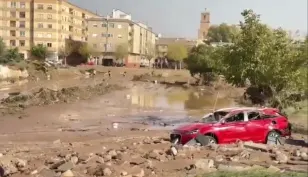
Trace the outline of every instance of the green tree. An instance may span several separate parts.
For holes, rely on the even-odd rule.
[[[6,50],[6,47],[4,42],[2,38],[0,38],[0,57],[4,55]]]
[[[219,25],[214,25],[209,28],[208,35],[208,41],[211,42],[223,42],[230,43],[234,41],[238,35],[240,31],[238,27],[234,25],[228,25],[225,23],[223,23]]]
[[[225,69],[223,71],[227,81],[235,85],[243,86],[247,78],[250,82],[252,87],[256,88],[267,98],[271,98],[267,101],[273,106],[282,108],[291,104],[292,102],[290,99],[292,94],[301,92],[303,88],[303,80],[300,70],[300,66],[297,64],[300,53],[298,49],[294,46],[292,42],[288,37],[285,31],[279,29],[273,30],[260,22],[260,16],[256,14],[251,10],[246,10],[241,13],[245,21],[240,23],[241,31],[239,39],[234,41],[234,45],[226,47],[223,53],[223,61]]]
[[[181,44],[172,44],[168,45],[167,57],[170,59],[176,60],[175,61],[180,63],[180,69],[181,67],[182,62],[186,57],[187,59],[188,53],[188,51],[186,46]],[[178,66],[175,66],[175,70],[177,67]]]
[[[45,60],[46,56],[47,58],[48,51],[47,47],[41,44],[39,44],[37,45],[32,47],[31,50],[31,55],[37,59],[41,60]]]
[[[93,49],[93,48],[86,44],[82,44],[82,46],[81,44],[78,50],[78,53],[83,56],[83,57],[88,58],[92,55],[98,54],[97,53],[97,51]]]
[[[219,50],[207,45],[199,45],[197,46],[192,48],[187,58],[187,59],[184,60],[187,66],[187,68],[190,72],[192,76],[197,76],[201,79],[199,83],[209,83],[213,77],[212,77],[214,72],[216,72],[217,58],[215,55],[216,50]]]
[[[152,67],[150,66],[151,64],[151,60],[153,60],[156,56],[156,48],[154,44],[150,42],[147,42],[145,52],[145,56],[149,63],[149,67]]]
[[[124,63],[124,59],[129,55],[128,47],[129,49],[128,44],[122,43],[124,44],[121,44],[117,45],[116,50],[115,48],[115,52],[114,54],[117,61],[119,60],[123,61],[121,62]]]
[[[14,48],[6,50],[3,54],[0,59],[0,64],[15,64],[21,61],[22,59],[22,58],[19,52],[18,48]]]
[[[59,52],[59,56],[64,59],[64,62],[66,66],[67,64],[67,57],[73,53],[76,49],[70,44],[68,43],[67,42],[65,46],[60,48]]]

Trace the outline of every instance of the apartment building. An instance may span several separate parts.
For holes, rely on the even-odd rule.
[[[122,12],[118,10],[114,10],[110,16],[97,18],[92,18],[88,19],[88,44],[94,48],[99,54],[97,57],[99,57],[99,64],[107,60],[115,61],[114,53],[119,45],[127,45],[129,53],[128,57],[124,59],[125,65],[128,67],[138,67],[144,63],[148,63],[145,57],[147,53],[148,46],[152,45],[155,48],[156,35],[151,28],[141,23],[138,23],[131,20],[131,16]]]
[[[48,47],[48,50],[54,54],[54,56],[58,56],[58,52],[60,48],[65,46],[65,39],[69,39],[86,42],[87,38],[87,28],[86,19],[100,16],[87,10],[74,5],[65,0],[0,0],[0,36],[4,41],[8,47],[18,47],[21,54],[23,54],[26,59],[29,57],[29,51],[31,47],[38,44],[42,44]]]

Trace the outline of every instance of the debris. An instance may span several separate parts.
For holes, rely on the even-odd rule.
[[[273,172],[279,172],[281,170],[279,168],[271,165],[269,168],[267,168],[268,171]]]
[[[74,177],[75,176],[71,170],[68,170],[64,172],[61,176],[62,177]]]
[[[276,151],[275,155],[275,159],[280,163],[287,163],[288,161],[288,156],[280,151]]]
[[[74,167],[74,164],[73,163],[69,161],[70,162],[67,162],[61,165],[57,168],[57,171],[64,172],[70,170]]]
[[[103,171],[103,175],[105,176],[109,176],[113,173],[112,172],[109,168],[105,168]]]
[[[266,152],[268,151],[268,149],[267,145],[263,144],[259,144],[251,142],[244,142],[244,147],[256,150],[260,150]]]
[[[196,161],[195,164],[194,164],[197,169],[201,169],[203,170],[211,168],[214,168],[214,161],[211,159],[200,159]]]

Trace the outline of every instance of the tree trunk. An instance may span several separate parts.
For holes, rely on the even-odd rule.
[[[182,61],[180,61],[180,71],[182,68]]]
[[[149,70],[151,67],[151,61],[149,59]]]
[[[67,66],[67,57],[65,55],[64,61],[64,65]]]

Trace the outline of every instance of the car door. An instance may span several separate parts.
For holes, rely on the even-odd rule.
[[[240,140],[245,141],[247,138],[246,125],[247,121],[245,121],[245,114],[244,112],[240,112],[236,114],[224,119],[223,123],[221,124],[219,132],[221,139],[222,143],[230,143],[235,142],[238,140]]]
[[[264,135],[267,130],[266,125],[265,127],[265,122],[262,118],[260,112],[256,111],[250,111],[252,112],[248,112],[248,121],[246,125],[247,133],[248,134],[247,141],[262,142],[264,138]]]

